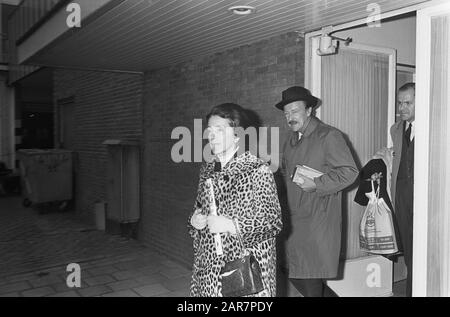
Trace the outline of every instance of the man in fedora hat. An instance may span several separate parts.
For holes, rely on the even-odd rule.
[[[341,232],[342,210],[341,195],[342,191],[356,180],[358,172],[350,150],[344,139],[342,132],[324,123],[312,115],[319,102],[306,88],[294,86],[282,91],[282,100],[275,106],[284,112],[288,125],[292,131],[284,144],[281,170],[286,184],[288,205],[292,230],[287,239],[286,250],[289,279],[304,297],[320,297],[324,295],[324,281],[337,276],[341,243]],[[292,179],[297,166],[305,166],[320,172],[315,176]]]

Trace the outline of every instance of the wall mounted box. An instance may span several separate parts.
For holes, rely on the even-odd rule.
[[[107,197],[106,220],[106,232],[116,234],[130,235],[128,227],[131,226],[135,228],[135,224],[139,221],[140,217],[140,145],[138,141],[111,140],[107,140],[102,144],[107,145],[108,151]]]

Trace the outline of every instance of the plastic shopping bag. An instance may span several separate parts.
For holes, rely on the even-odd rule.
[[[379,185],[376,191],[374,189],[374,183],[372,179],[372,191],[366,194],[369,199],[369,202],[363,215],[360,225],[360,248],[364,251],[375,254],[392,254],[398,252],[398,248],[395,233],[392,212],[383,199],[384,198],[379,198]]]

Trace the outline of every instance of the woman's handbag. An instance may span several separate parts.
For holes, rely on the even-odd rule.
[[[237,235],[241,248],[241,256],[237,259],[226,263],[221,271],[222,293],[223,297],[239,297],[258,293],[264,290],[264,286],[262,281],[261,270],[259,264],[253,254],[245,250],[243,242],[237,226],[236,225]]]

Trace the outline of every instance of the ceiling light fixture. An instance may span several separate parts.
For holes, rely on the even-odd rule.
[[[233,6],[228,9],[230,11],[234,14],[239,15],[248,15],[253,13],[256,11],[255,7],[240,5],[236,6]]]

